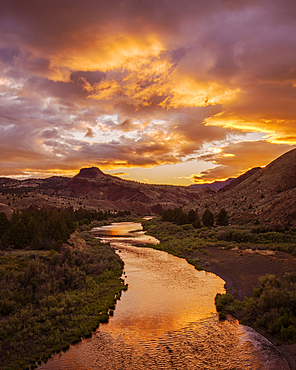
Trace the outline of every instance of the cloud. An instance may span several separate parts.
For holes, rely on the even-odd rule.
[[[112,175],[116,176],[120,176],[118,177],[123,176],[129,176],[129,173],[123,172],[117,172]]]
[[[232,177],[236,177],[254,167],[261,167],[266,165],[273,160],[293,148],[288,145],[279,145],[270,143],[266,141],[247,141],[228,145],[216,153],[207,154],[200,157],[199,159],[210,162],[216,166],[197,174],[193,174],[191,177],[193,181],[198,183],[211,182],[217,180],[223,180]]]
[[[88,128],[86,134],[83,136],[89,138],[93,138],[94,136],[93,130],[90,128]]]
[[[4,63],[12,64],[14,60],[18,55],[20,51],[18,48],[1,48],[0,51],[0,60],[3,64]]]
[[[296,144],[296,114],[295,110],[296,88],[295,52],[296,32],[295,27],[296,5],[288,0],[265,0],[242,2],[232,0],[192,1],[163,1],[115,0],[111,2],[90,0],[69,2],[65,0],[42,2],[35,0],[5,0],[1,2],[0,25],[0,126],[1,174],[50,171],[73,171],[87,165],[97,165],[103,168],[149,167],[200,160],[209,162],[210,169],[201,174],[201,179],[225,178],[256,165],[258,158],[269,161]],[[256,142],[245,142],[250,132],[260,133],[263,139]],[[220,147],[221,152],[210,157],[201,156],[209,149]],[[246,158],[247,148],[251,152]]]

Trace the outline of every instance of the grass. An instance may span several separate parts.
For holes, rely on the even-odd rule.
[[[230,249],[237,248],[242,251],[246,249],[261,250],[282,251],[296,256],[296,228],[287,229],[279,228],[279,232],[274,230],[275,226],[258,227],[250,226],[220,226],[212,228],[205,227],[198,229],[183,227],[187,225],[180,226],[164,221],[159,218],[161,217],[142,222],[143,227],[147,234],[156,237],[161,243],[155,247],[181,257],[193,259],[199,257],[203,266],[206,262],[207,253],[206,247],[215,247],[225,249]]]
[[[0,285],[0,369],[15,369],[34,368],[42,362],[46,362],[52,354],[67,350],[71,344],[75,344],[83,338],[90,337],[100,323],[106,323],[109,319],[108,310],[115,307],[116,300],[120,298],[122,290],[127,289],[120,277],[122,273],[123,264],[119,257],[108,244],[102,244],[93,238],[87,241],[86,250],[64,249],[59,253],[54,251],[2,251],[0,257],[1,264]]]

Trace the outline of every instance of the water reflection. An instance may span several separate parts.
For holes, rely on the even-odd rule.
[[[56,356],[40,368],[46,370],[60,369],[67,370],[102,369],[106,370],[163,369],[258,369],[264,370],[289,369],[287,363],[270,343],[251,329],[241,326],[235,319],[219,322],[214,304],[214,297],[217,292],[223,292],[224,281],[213,274],[197,271],[184,260],[153,249],[131,246],[131,230],[133,233],[132,240],[138,244],[148,242],[157,242],[157,240],[146,236],[141,232],[133,232],[140,229],[140,224],[122,223],[94,230],[95,235],[101,234],[106,238],[106,229],[112,238],[107,240],[117,249],[125,263],[125,279],[129,286],[128,291],[124,292],[121,299],[116,306],[115,313],[108,324],[101,325],[92,338],[73,346],[65,353]],[[121,237],[114,239],[114,234]]]
[[[202,319],[209,317],[216,312],[213,298],[217,292],[224,292],[224,284],[223,280],[212,274],[196,270],[184,260],[160,251],[151,249],[134,247],[121,242],[115,245],[121,250],[120,254],[125,263],[126,281],[130,287],[116,307],[116,314],[106,326],[106,330],[121,332],[121,335],[125,335],[125,330],[133,332],[133,338],[136,336],[142,339],[154,338],[168,332],[179,330]]]
[[[135,236],[139,237],[143,236],[145,239],[145,234],[140,223],[122,222],[118,223],[113,223],[113,224],[101,227],[96,227],[92,229],[92,234],[95,236],[99,237],[103,236],[114,237],[114,236],[131,237]],[[156,241],[158,240],[154,238],[155,242]]]

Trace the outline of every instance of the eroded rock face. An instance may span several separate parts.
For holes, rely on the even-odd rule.
[[[82,168],[79,173],[74,177],[79,177],[91,179],[97,178],[99,176],[106,176],[99,168],[95,167],[90,167],[92,168]]]

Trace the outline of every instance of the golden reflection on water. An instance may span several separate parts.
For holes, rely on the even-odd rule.
[[[108,227],[109,235],[119,235],[123,237],[107,239],[117,250],[125,264],[124,278],[129,287],[117,303],[115,311],[108,324],[100,325],[93,337],[73,346],[66,352],[55,356],[39,368],[43,370],[117,370],[199,369],[239,370],[243,369],[256,370],[289,370],[286,362],[269,342],[251,329],[240,325],[233,318],[220,323],[217,317],[214,299],[217,292],[224,293],[224,281],[213,274],[196,270],[184,260],[160,251],[147,248],[131,246],[128,236],[130,231],[141,229],[139,224],[124,224],[113,225],[115,231]],[[155,238],[147,237],[141,232],[132,235],[137,244],[148,242],[157,242]],[[102,232],[95,229],[94,233]]]
[[[142,230],[142,227],[140,223],[122,222],[118,223],[115,223],[101,227],[96,227],[92,229],[92,234],[95,235],[96,233],[100,236],[104,236],[105,235],[109,237],[120,236],[132,237],[135,236],[143,236],[143,238],[147,237]],[[156,241],[155,237],[153,239]]]
[[[127,246],[123,243],[117,243],[117,247],[121,250],[120,254],[125,263],[126,282],[130,285],[128,291],[124,293],[116,308],[116,314],[102,330],[115,331],[121,331],[125,329],[132,330],[138,338],[148,339],[160,336],[167,332],[179,330],[186,327],[190,324],[209,317],[216,312],[214,298],[217,292],[224,293],[224,281],[215,275],[201,271],[196,270],[184,260],[162,252],[150,249]]]

